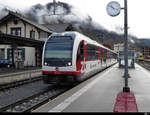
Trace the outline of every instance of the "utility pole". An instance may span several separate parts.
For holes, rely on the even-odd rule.
[[[125,64],[125,70],[124,74],[125,80],[125,86],[123,88],[123,92],[130,92],[130,88],[128,86],[128,76],[129,78],[128,69],[128,13],[127,4],[127,0],[124,0],[124,42],[125,40],[124,47],[124,52],[125,56],[124,54]]]

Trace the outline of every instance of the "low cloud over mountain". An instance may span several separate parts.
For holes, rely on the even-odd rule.
[[[93,20],[89,15],[82,13],[76,8],[73,6],[66,3],[60,2],[56,2],[55,4],[53,3],[48,3],[45,5],[38,4],[33,6],[30,8],[22,12],[22,14],[23,14],[30,19],[40,24],[53,24],[68,23],[72,24],[74,30],[78,31],[85,35],[89,36],[90,38],[95,40],[99,42],[110,43],[108,44],[120,43],[124,41],[124,37],[123,34],[119,34],[115,32],[111,31],[109,31],[99,24],[94,21]],[[137,39],[138,38],[131,35],[129,37],[129,42],[136,45]],[[7,15],[7,11],[5,8],[1,8],[0,11],[0,18],[5,17],[3,16]],[[55,7],[55,13],[54,10],[54,5]]]

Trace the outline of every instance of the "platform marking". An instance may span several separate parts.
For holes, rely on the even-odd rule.
[[[60,112],[64,110],[66,108],[79,97],[89,89],[95,84],[102,78],[105,76],[107,75],[105,74],[107,74],[113,69],[115,69],[113,67],[111,68],[107,71],[101,75],[101,76],[94,80],[89,84],[85,86],[77,92],[72,95],[72,96],[68,98],[58,105],[47,112]]]

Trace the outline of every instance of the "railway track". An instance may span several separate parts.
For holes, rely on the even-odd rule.
[[[150,71],[150,61],[137,61],[137,63],[146,69]]]
[[[65,87],[52,86],[50,89],[47,89],[41,92],[37,92],[39,93],[33,95],[17,101],[14,103],[2,106],[0,106],[0,112],[29,112],[41,105],[45,103],[50,100],[51,100],[62,93],[71,88]]]
[[[3,104],[0,103],[0,112],[30,112],[35,109],[39,107],[50,100],[54,99],[54,98],[70,89],[79,84],[75,84],[77,85],[69,86],[70,87],[66,86],[52,85],[48,86],[42,90],[41,91],[37,90],[38,91],[37,92],[32,94],[31,92],[30,95],[27,95],[22,98],[17,98],[17,99],[7,103],[7,102]],[[35,81],[37,81],[38,79],[32,79],[32,82],[31,80],[27,81],[22,81],[22,83],[17,83],[15,84],[14,82],[13,87],[15,87],[16,87],[20,85],[27,84],[28,87],[28,84],[26,83],[29,83],[35,82],[35,87],[37,85]],[[1,88],[0,94],[2,90],[7,90],[5,89],[13,88],[11,87],[13,86],[9,85],[6,87]],[[29,90],[30,88],[29,89],[25,88],[22,90],[26,91],[24,90]],[[4,95],[2,95],[1,99],[3,99]],[[103,70],[105,70],[106,69],[110,67],[108,67]],[[39,77],[39,78],[40,81],[41,77]],[[8,98],[12,98],[11,96]],[[37,89],[37,87],[34,88],[36,88]],[[17,95],[16,93],[15,95]]]
[[[32,83],[37,81],[42,80],[42,76],[40,76],[38,77],[30,78],[26,79],[13,82],[9,83],[1,84],[0,87],[0,92],[3,91],[4,91],[14,88],[18,87],[25,84]]]
[[[36,93],[28,95],[23,98],[22,97],[15,100],[11,102],[8,102],[2,103],[2,101],[0,101],[0,112],[29,112],[33,109],[36,108],[50,100],[51,100],[60,94],[71,88],[70,86],[68,87],[61,87],[54,85],[50,85],[50,89],[48,85],[44,90],[40,91],[37,91]],[[38,81],[42,83],[42,76],[38,76],[40,77],[31,78],[14,82],[9,83],[5,84],[1,84],[0,87],[0,95],[1,99],[7,98],[11,98],[11,96],[6,97],[2,94],[8,94],[14,92],[20,88],[24,87],[25,84],[27,87],[30,83],[30,85],[34,84],[32,83],[37,84]],[[25,88],[24,89],[24,91],[30,90]],[[20,91],[19,93],[14,94],[16,95],[19,95]],[[11,94],[12,96],[14,95],[12,94]]]

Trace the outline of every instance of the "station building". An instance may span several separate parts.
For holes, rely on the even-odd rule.
[[[138,56],[142,56],[146,59],[150,59],[150,46],[137,46],[139,47],[135,47],[135,50],[139,52],[140,52]]]
[[[139,39],[138,40],[135,46],[132,46],[132,50],[133,49],[137,52],[138,52],[137,58],[138,56],[142,56],[146,59],[150,59],[150,39],[148,38],[141,38]]]
[[[148,38],[141,38],[139,39],[140,43],[141,44],[138,44],[139,47],[141,51],[143,56],[146,58],[150,59],[150,39]]]
[[[0,33],[6,34],[9,35],[17,36],[19,38],[23,37],[27,39],[40,40],[42,40],[48,38],[49,35],[51,35],[52,31],[51,31],[47,28],[28,19],[22,15],[17,13],[11,12],[9,12],[7,16],[3,17],[0,21]],[[14,52],[14,62],[19,61],[23,61],[25,67],[26,66],[41,66],[41,61],[42,51],[40,50],[43,50],[36,47],[17,46],[17,47]],[[11,45],[16,43],[13,43],[8,45],[6,44],[2,45],[1,43],[0,46],[0,59],[6,59],[12,61],[12,49],[13,45]]]

